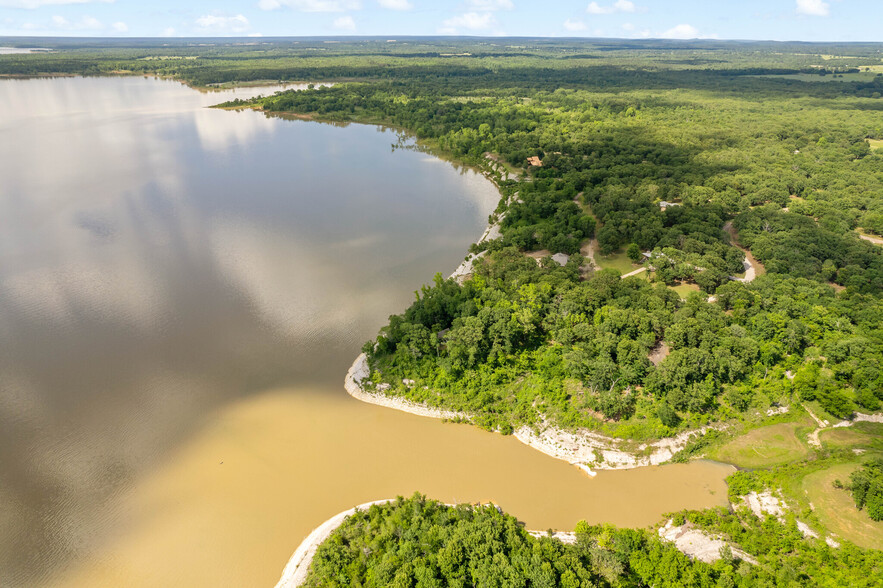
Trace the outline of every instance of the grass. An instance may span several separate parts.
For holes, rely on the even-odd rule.
[[[810,426],[808,421],[775,424],[758,428],[736,438],[711,454],[710,458],[745,468],[762,468],[785,464],[801,459],[809,453],[809,448],[797,437],[797,428]]]
[[[855,462],[839,464],[808,475],[803,479],[803,489],[815,509],[815,513],[822,524],[831,532],[864,548],[883,549],[883,522],[873,522],[865,512],[856,509],[850,491],[833,488],[833,482],[838,479],[845,483],[851,474],[860,464]]]
[[[883,148],[883,140],[877,139],[868,139],[868,141],[872,150],[875,150]]]
[[[824,447],[832,449],[840,449],[868,445],[872,440],[871,436],[863,433],[852,428],[839,428],[835,429],[828,429],[821,431],[819,437]]]
[[[686,300],[691,292],[699,292],[700,289],[698,285],[690,283],[683,283],[677,286],[670,286],[670,288],[678,294],[681,299]]]
[[[844,419],[842,419],[831,414],[824,410],[817,400],[811,401],[803,401],[804,406],[810,410],[819,418],[823,420],[827,420],[830,426]],[[815,428],[815,424],[813,421],[813,427]]]
[[[826,447],[831,449],[860,448],[870,452],[883,452],[883,423],[859,422],[848,428],[825,429],[820,434],[820,439]]]
[[[633,264],[623,250],[609,255],[596,254],[595,258],[598,265],[603,269],[617,269],[620,273],[625,274],[637,269],[641,266]]]

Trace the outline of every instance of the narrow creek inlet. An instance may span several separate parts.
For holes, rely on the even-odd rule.
[[[296,546],[319,522],[358,503],[418,491],[447,502],[493,501],[533,528],[571,529],[579,519],[629,526],[649,526],[666,511],[726,504],[725,465],[704,462],[599,474],[595,479],[504,436],[358,403],[343,391],[343,376],[361,346],[392,313],[401,311],[435,271],[451,272],[483,229],[499,197],[493,185],[481,176],[418,152],[390,149],[399,137],[392,131],[364,125],[335,126],[204,108],[214,103],[269,91],[258,88],[203,94],[171,81],[127,77],[0,80],[0,200],[0,586],[270,586]]]

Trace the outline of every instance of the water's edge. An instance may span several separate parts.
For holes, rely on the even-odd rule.
[[[345,519],[359,511],[365,510],[374,505],[381,505],[394,502],[398,499],[382,499],[362,504],[337,514],[327,520],[311,532],[298,547],[284,569],[282,576],[274,588],[296,588],[302,585],[306,578],[313,558],[318,548],[336,529],[342,525]],[[555,532],[550,536],[565,543],[573,543],[577,540],[574,532]],[[536,537],[549,535],[547,531],[526,531]],[[450,503],[445,506],[455,506]]]
[[[675,454],[683,449],[693,436],[704,434],[711,426],[683,432],[676,436],[641,445],[633,452],[620,447],[621,440],[585,430],[574,433],[544,423],[543,429],[535,430],[524,425],[515,430],[514,437],[526,445],[551,457],[566,461],[594,478],[597,470],[618,470],[660,465],[670,460]],[[362,353],[356,358],[346,374],[344,387],[349,395],[360,401],[430,418],[472,420],[471,414],[445,410],[376,392],[365,391],[361,383],[371,376],[366,354]]]

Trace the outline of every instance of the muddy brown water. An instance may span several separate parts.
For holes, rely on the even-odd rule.
[[[507,437],[359,403],[345,394],[341,380],[361,345],[437,271],[451,272],[483,229],[499,195],[484,178],[418,152],[391,148],[401,140],[391,131],[363,125],[335,126],[203,108],[218,101],[268,92],[254,88],[205,94],[169,81],[127,77],[0,80],[0,362],[0,586],[266,586],[274,583],[298,542],[325,519],[358,503],[418,491],[447,502],[494,501],[533,528],[571,529],[579,519],[630,526],[652,525],[665,511],[725,504],[727,466],[705,462],[600,474],[594,480]]]

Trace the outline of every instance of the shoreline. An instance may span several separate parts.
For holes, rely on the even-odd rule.
[[[383,499],[362,504],[342,512],[328,519],[312,531],[299,545],[284,568],[281,578],[276,584],[276,588],[294,588],[303,584],[306,578],[312,560],[318,548],[344,521],[347,517],[359,510],[366,509],[373,505],[389,503],[395,499]]]
[[[544,423],[538,432],[524,425],[514,431],[514,437],[524,444],[553,458],[565,461],[592,477],[596,476],[598,470],[617,470],[660,465],[668,461],[677,453],[682,450],[693,437],[703,435],[713,427],[704,427],[680,433],[676,436],[638,445],[636,451],[628,451],[622,448],[623,440],[584,430],[570,432]],[[472,421],[472,415],[464,412],[439,409],[405,399],[386,395],[381,391],[370,392],[363,389],[361,382],[371,376],[365,353],[359,353],[345,376],[344,387],[349,395],[358,400],[372,404],[430,418]],[[472,275],[475,261],[485,255],[483,251],[477,254],[469,254],[448,277],[461,285]],[[501,237],[500,226],[504,213],[488,225],[476,243],[480,243]],[[500,170],[472,167],[495,185],[499,192],[501,187],[494,175]],[[507,198],[501,191],[501,201]]]
[[[598,470],[618,470],[660,465],[668,461],[695,436],[704,434],[713,427],[706,427],[683,432],[673,437],[639,445],[636,453],[627,451],[620,447],[622,440],[585,430],[574,433],[551,426],[546,426],[538,433],[526,426],[521,426],[512,434],[518,441],[553,458],[565,461],[592,477],[596,476]],[[358,400],[372,404],[430,418],[471,420],[471,414],[435,408],[401,398],[391,397],[379,392],[366,392],[360,383],[370,376],[366,353],[360,353],[347,372],[343,386],[349,395]]]
[[[349,395],[360,401],[425,417],[440,419],[470,419],[469,415],[465,413],[434,408],[425,405],[400,398],[392,397],[376,392],[368,392],[363,389],[360,382],[369,377],[370,373],[366,353],[361,353],[355,360],[347,372],[344,383],[344,387]]]
[[[392,498],[367,502],[337,514],[325,521],[311,532],[301,543],[297,548],[283,570],[282,576],[274,588],[296,588],[302,585],[306,579],[312,560],[320,545],[350,516],[358,511],[366,510],[374,505],[382,505],[395,502],[398,498]],[[574,532],[553,532],[552,537],[564,543],[575,543],[576,539]],[[528,530],[527,533],[537,538],[544,536],[548,536],[547,531]],[[445,504],[445,506],[457,506],[450,504]]]

